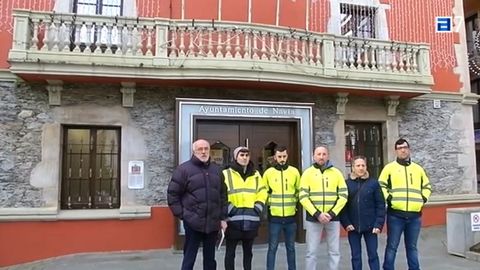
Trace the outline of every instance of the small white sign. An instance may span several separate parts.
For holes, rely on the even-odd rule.
[[[471,213],[471,227],[472,231],[480,231],[480,212],[473,212],[475,213]]]
[[[128,188],[131,189],[143,189],[144,187],[144,165],[143,161],[129,161],[128,168]]]

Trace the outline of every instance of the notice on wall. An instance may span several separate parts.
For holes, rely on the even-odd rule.
[[[131,189],[143,189],[144,187],[144,162],[142,161],[129,161],[128,168],[128,188]]]
[[[480,231],[480,212],[475,212],[471,213],[471,227],[472,231]]]

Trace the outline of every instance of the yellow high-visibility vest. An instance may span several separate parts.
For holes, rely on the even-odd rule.
[[[312,216],[318,211],[324,213],[328,213],[330,210],[336,217],[346,204],[348,197],[348,189],[342,173],[337,168],[333,167],[328,168],[323,171],[313,165],[304,171],[301,177],[300,184],[299,200],[307,212]]]
[[[263,180],[269,192],[268,203],[270,209],[270,213],[272,216],[283,217],[294,216],[296,212],[296,206],[298,199],[298,194],[300,183],[300,175],[298,170],[295,167],[289,166],[284,170],[280,170],[274,167],[271,167],[264,172]]]
[[[264,204],[268,196],[266,188],[263,184],[262,178],[258,171],[255,171],[255,173],[244,180],[240,174],[236,171],[230,168],[223,171],[226,187],[227,185],[228,202],[234,206],[238,208],[253,208],[257,201],[261,202]]]
[[[385,166],[380,174],[379,181],[385,198],[391,209],[410,212],[420,212],[424,204],[428,199],[431,193],[431,185],[427,176],[423,168],[419,165],[412,162],[407,166],[401,165],[397,161],[393,161]]]

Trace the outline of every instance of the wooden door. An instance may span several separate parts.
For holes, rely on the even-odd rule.
[[[253,162],[255,167],[261,174],[271,165],[274,146],[283,145],[287,147],[289,155],[289,164],[299,168],[300,162],[300,157],[298,129],[298,122],[294,121],[254,121],[230,120],[195,119],[196,126],[194,136],[195,140],[201,138],[209,141],[211,145],[217,144],[225,146],[229,154],[228,160],[224,160],[223,166],[228,166],[229,162],[232,162],[232,153],[235,148],[239,146],[247,146],[250,150],[251,161]],[[266,243],[268,238],[266,214],[260,228],[256,243]],[[300,241],[303,241],[303,225],[299,223],[299,231],[297,235]],[[297,220],[301,221],[301,217]]]

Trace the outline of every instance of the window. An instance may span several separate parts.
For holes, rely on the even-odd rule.
[[[73,126],[66,126],[64,129],[63,156],[61,192],[61,209],[100,209],[119,208],[120,202],[120,129],[113,127],[95,127]]]
[[[474,41],[476,33],[480,30],[479,27],[479,21],[478,16],[479,15],[475,14],[465,19],[466,36],[467,44],[467,52],[471,55],[475,52],[474,45]]]
[[[357,5],[342,3],[340,5],[341,27],[341,35],[346,36],[364,38],[376,38],[375,18],[376,10],[378,10],[374,7]]]
[[[89,15],[95,14],[99,14],[109,16],[123,16],[123,0],[75,0],[74,5],[73,12],[75,13]]]
[[[354,156],[361,155],[367,157],[367,167],[371,176],[378,177],[383,166],[383,158],[381,124],[364,122],[345,122],[345,137],[346,141],[345,150],[345,161],[347,172],[350,173],[352,164],[351,163]]]

